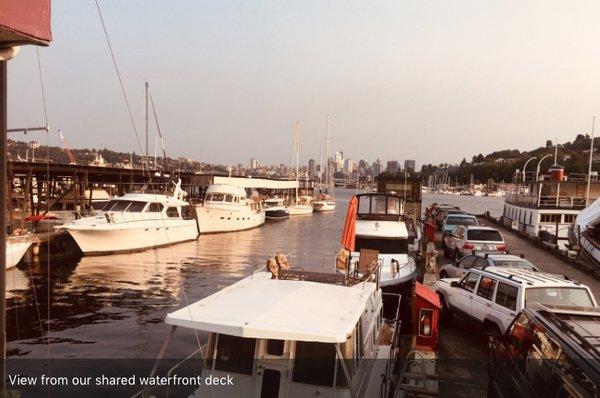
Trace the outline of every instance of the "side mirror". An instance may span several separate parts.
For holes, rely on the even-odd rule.
[[[452,281],[450,284],[451,287],[458,287],[459,285],[458,281]]]

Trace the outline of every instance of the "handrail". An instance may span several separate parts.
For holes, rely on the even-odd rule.
[[[205,360],[204,358],[203,351],[207,346],[207,344],[204,344],[190,354],[179,362],[169,369],[167,373],[167,377],[170,379],[172,372],[180,366],[185,362],[194,356],[199,352],[200,352],[200,354],[203,366],[204,367]],[[170,385],[167,385],[166,397],[168,398],[169,397]]]

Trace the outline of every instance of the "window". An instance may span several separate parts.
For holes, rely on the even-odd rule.
[[[468,240],[479,241],[503,241],[503,238],[497,230],[468,230]]]
[[[284,353],[285,341],[283,340],[279,340],[269,339],[267,342],[267,346],[266,348],[267,354],[275,356],[282,356]]]
[[[378,196],[372,196],[371,199],[372,200],[371,207],[371,214],[386,214],[386,197],[382,195],[381,196],[377,195]]]
[[[361,214],[369,214],[370,212],[370,196],[360,196],[359,199],[358,213]]]
[[[223,201],[224,198],[224,194],[213,194],[211,198],[211,201],[219,201],[217,202]]]
[[[111,208],[111,211],[125,211],[131,202],[130,201],[122,200],[118,200],[120,201],[116,201],[115,205]]]
[[[446,220],[446,224],[449,225],[470,225],[474,226],[478,225],[477,219],[474,217],[458,217],[454,216],[450,217],[449,215]]]
[[[177,207],[168,207],[166,211],[167,216],[171,218],[175,218],[179,217],[179,213],[178,212]]]
[[[159,213],[162,212],[162,211],[164,207],[161,203],[150,203],[149,208],[148,206],[147,212]]]
[[[334,374],[336,353],[334,344],[326,343],[297,341],[292,378],[292,382],[304,383],[314,385],[319,385],[328,387],[333,386],[333,380]]]
[[[373,249],[378,250],[380,254],[387,254],[408,253],[408,239],[375,239],[360,237],[356,237],[355,242],[355,251],[360,252],[361,249]]]
[[[574,222],[576,217],[575,216],[577,215],[573,214],[565,214],[564,217],[564,223],[568,223],[570,224]]]
[[[482,277],[477,290],[477,295],[487,300],[491,300],[493,296],[494,290],[496,284],[496,280],[488,277]]]
[[[478,257],[475,262],[474,261],[473,267],[478,268],[485,268],[489,265],[488,260],[484,258]]]
[[[473,273],[468,273],[459,283],[459,287],[470,292],[473,292],[479,278],[479,274]]]
[[[560,222],[560,219],[561,215],[559,214],[540,214],[540,222],[543,223],[555,223]]]
[[[532,210],[529,214],[529,225],[532,225],[532,220],[533,212]]]
[[[111,211],[114,206],[119,202],[115,200],[111,200],[106,204],[102,210],[103,211]]]
[[[507,284],[502,282],[499,282],[496,295],[495,303],[511,310],[516,310],[517,297],[518,293],[518,288]]]
[[[254,339],[220,334],[217,338],[217,348],[215,360],[215,370],[251,375],[253,367],[256,339]]]
[[[592,301],[586,289],[582,288],[560,287],[540,287],[538,288],[528,288],[525,292],[525,306],[528,307],[533,303],[552,304],[579,306],[593,306]]]
[[[231,202],[229,203],[233,202],[233,196],[231,195],[225,195],[225,202]]]
[[[393,197],[389,196],[391,197],[387,197],[387,214],[394,214],[396,215],[400,214],[400,199],[397,197]]]
[[[145,208],[146,204],[146,202],[134,201],[132,201],[130,205],[126,210],[128,212],[140,212]]]
[[[525,260],[494,260],[493,262],[494,266],[508,268],[518,268],[522,269],[535,270],[535,267],[529,261]]]
[[[185,220],[193,219],[194,218],[193,211],[191,207],[192,206],[184,206],[181,208],[182,218]]]
[[[464,269],[468,269],[472,268],[474,263],[477,258],[476,256],[467,256],[460,260],[460,261],[458,265],[459,267]]]

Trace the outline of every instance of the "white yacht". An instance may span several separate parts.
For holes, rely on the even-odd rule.
[[[569,227],[584,208],[600,196],[600,184],[594,175],[588,176],[584,174],[565,174],[563,168],[555,165],[545,174],[524,177],[521,173],[516,172],[513,189],[506,197],[502,217],[502,221],[505,226],[522,232],[561,249],[567,249]],[[591,179],[589,197],[585,197],[589,178]]]
[[[316,197],[312,202],[313,210],[318,212],[331,211],[335,210],[336,203],[332,196],[325,194],[323,194]]]
[[[290,213],[284,204],[284,198],[274,197],[272,198],[268,198],[263,201],[263,207],[265,211],[265,215],[266,219],[271,220],[283,220],[289,218]]]
[[[355,251],[351,253],[351,268],[360,260],[360,249],[378,250],[378,257],[381,264],[381,285],[383,290],[387,292],[405,292],[405,287],[410,287],[418,272],[417,262],[412,253],[418,250],[420,235],[412,227],[412,220],[404,217],[404,203],[402,198],[395,194],[369,193],[357,195],[358,203],[355,227]]]
[[[74,239],[85,255],[95,255],[142,250],[196,239],[199,233],[197,221],[193,218],[188,202],[184,201],[185,193],[181,188],[181,179],[175,185],[174,192],[170,195],[162,193],[129,193],[117,198],[112,199],[96,216],[86,217],[65,224],[57,228],[67,230]]]
[[[210,233],[239,231],[258,227],[264,224],[265,220],[265,213],[259,201],[255,201],[247,197],[245,189],[240,187],[222,184],[215,184],[208,187],[205,197],[204,202],[195,207],[199,226],[201,234]]]
[[[397,329],[395,320],[384,321],[382,314],[382,292],[378,285],[377,268],[374,273],[350,283],[343,279],[343,275],[300,271],[282,271],[275,279],[270,272],[260,271],[212,295],[167,315],[165,322],[173,327],[161,351],[165,351],[171,338],[178,327],[208,334],[207,343],[194,353],[202,357],[204,364],[200,373],[201,377],[233,377],[235,385],[226,387],[203,385],[190,397],[308,397],[312,396],[337,397],[383,397],[390,388],[397,350]],[[177,374],[179,366],[183,367],[184,361],[169,371],[169,375]],[[154,369],[160,365],[160,356]]]
[[[6,238],[6,270],[15,267],[20,261],[28,250],[32,243],[30,240],[19,238]]]

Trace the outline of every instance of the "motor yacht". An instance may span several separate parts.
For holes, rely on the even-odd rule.
[[[284,204],[284,198],[273,197],[275,198],[268,198],[263,201],[263,207],[265,211],[265,218],[268,220],[283,220],[289,218],[290,213]]]
[[[331,195],[323,194],[316,197],[312,202],[312,206],[314,211],[319,212],[331,211],[335,210],[336,203],[334,199]]]
[[[190,397],[210,396],[215,397],[297,397],[320,396],[369,397],[384,396],[390,389],[397,352],[398,333],[396,319],[384,320],[382,316],[382,292],[378,285],[378,267],[370,274],[360,276],[352,280],[344,279],[343,275],[290,270],[281,272],[276,276],[268,272],[260,271],[214,294],[166,315],[165,322],[172,327],[161,353],[167,349],[169,341],[178,328],[208,335],[205,344],[169,371],[169,375],[177,374],[190,361],[202,361],[201,377],[232,377],[236,383],[229,387],[204,385],[197,389]],[[144,396],[155,391],[145,391],[138,396]],[[160,368],[160,355],[154,369]]]
[[[265,212],[262,208],[260,201],[256,201],[248,197],[244,188],[230,185],[220,184],[214,184],[208,187],[203,203],[196,206],[195,209],[201,234],[210,233],[239,231],[258,227],[264,224],[265,220]]]
[[[197,222],[194,218],[188,202],[184,201],[185,193],[181,188],[181,179],[175,185],[173,194],[157,193],[128,193],[120,197],[112,199],[96,216],[86,217],[65,224],[56,228],[67,230],[85,255],[97,255],[142,250],[196,239],[199,232]]]

